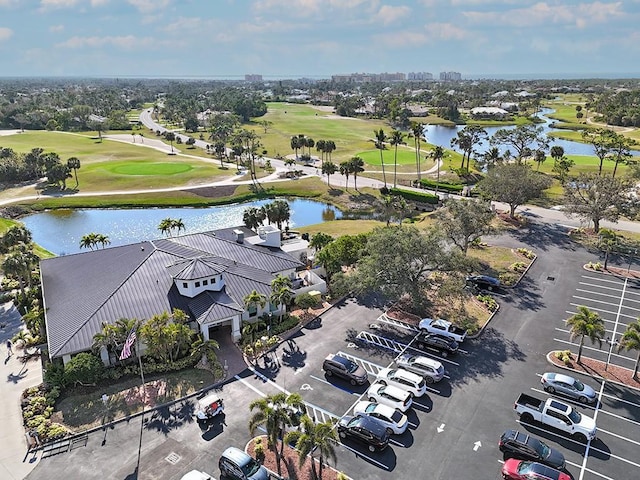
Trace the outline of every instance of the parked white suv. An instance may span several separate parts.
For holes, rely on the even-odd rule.
[[[376,382],[367,389],[366,397],[371,402],[375,402],[384,404],[397,409],[404,413],[412,406],[412,395],[407,391],[391,385],[385,385],[379,382]]]
[[[380,371],[377,376],[377,381],[385,385],[393,385],[409,392],[415,397],[420,397],[426,393],[426,383],[423,377],[402,368],[385,368]]]

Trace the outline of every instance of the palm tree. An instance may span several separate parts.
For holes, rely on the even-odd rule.
[[[599,248],[605,252],[604,264],[603,269],[607,271],[608,262],[610,254],[613,251],[619,246],[621,238],[616,232],[610,229],[604,228],[600,228],[598,234],[599,232],[599,240],[598,244]]]
[[[280,310],[278,321],[281,322],[283,315],[285,309],[286,311],[286,306],[290,303],[293,297],[293,293],[291,292],[290,288],[286,287],[282,287],[278,289],[274,289],[274,287],[272,284],[272,293],[270,297],[270,302],[272,305],[285,306],[285,308]]]
[[[332,152],[336,150],[337,148],[335,142],[332,140],[328,140],[326,141],[325,142],[325,151],[328,155],[329,162],[330,161],[332,160]]]
[[[385,144],[383,143],[387,140],[387,136],[382,128],[378,130],[374,130],[375,140],[375,144],[376,148],[380,150],[380,157],[382,169],[384,186],[385,190],[387,187],[386,176],[384,163],[383,152],[385,148]],[[354,177],[354,183],[355,181],[355,175]]]
[[[273,450],[276,458],[277,470],[278,475],[281,476],[281,459],[283,458],[284,442],[280,442],[280,447],[278,450],[278,443],[281,436],[284,436],[286,427],[291,426],[294,422],[293,415],[300,411],[305,411],[306,407],[300,395],[296,393],[287,395],[283,393],[276,394],[254,400],[250,403],[249,407],[253,414],[249,420],[249,431],[253,436],[258,426],[264,426],[267,433],[269,447]]]
[[[396,188],[397,184],[397,157],[398,145],[405,144],[404,139],[404,135],[400,130],[394,129],[392,131],[389,143],[394,146],[394,176],[393,187]]]
[[[348,162],[350,170],[354,177],[354,188],[357,192],[357,177],[358,173],[364,172],[364,162],[362,158],[357,156],[353,156]]]
[[[334,163],[331,161],[327,161],[322,163],[322,168],[321,166],[322,174],[327,175],[327,184],[330,189],[330,176],[338,171],[338,166]]]
[[[169,218],[166,218],[162,220],[158,226],[158,228],[163,235],[171,236],[171,230],[172,232],[173,219]]]
[[[638,321],[627,324],[627,329],[622,336],[618,348],[618,352],[622,349],[628,350],[634,350],[638,351],[634,368],[633,378],[637,379],[638,370],[640,362],[640,318]]]
[[[565,152],[562,146],[555,145],[551,147],[550,152],[550,156],[556,161],[557,161],[563,157]]]
[[[177,218],[179,219],[174,219],[171,226],[171,230],[176,229],[179,236],[181,230],[186,230],[184,223],[181,218]]]
[[[282,288],[291,288],[292,286],[292,282],[291,280],[288,276],[280,274],[275,278],[271,281],[272,292],[278,290]]]
[[[255,333],[261,329],[267,327],[263,319],[259,318],[254,322],[244,321],[242,330],[241,334],[246,337],[250,337],[252,344],[255,340]]]
[[[318,232],[312,236],[309,242],[309,247],[313,248],[317,253],[334,240],[332,236],[326,233],[322,232]]]
[[[98,234],[93,232],[91,232],[91,233],[83,235],[81,238],[80,243],[80,248],[88,248],[92,250],[94,249],[98,242],[97,237],[98,239]]]
[[[174,153],[173,143],[176,139],[176,137],[175,133],[171,132],[166,132],[165,135],[166,140],[170,142],[171,148],[171,153]]]
[[[348,191],[348,179],[351,172],[351,168],[350,163],[349,161],[345,161],[341,163],[339,168],[340,174],[345,176],[346,180],[345,181],[345,187]]]
[[[410,127],[411,132],[410,135],[414,138],[415,154],[416,158],[417,178],[419,183],[421,179],[420,150],[421,150],[421,141],[424,137],[424,128],[422,124],[418,122],[411,122]]]
[[[336,463],[336,456],[334,446],[337,442],[336,432],[331,421],[316,424],[308,415],[303,415],[301,419],[300,430],[293,430],[287,433],[284,440],[287,443],[294,444],[298,453],[299,463],[300,469],[305,464],[307,457],[311,457],[312,463],[311,467],[312,471],[312,478],[315,480],[322,480],[323,470],[326,458]],[[316,457],[317,455],[319,466],[318,472],[316,471]]]
[[[303,146],[301,141],[304,140],[304,137],[301,138],[299,135],[295,135],[291,137],[290,144],[291,148],[295,151],[295,155],[297,159],[298,157],[298,150]]]
[[[27,285],[31,288],[32,276],[32,270],[37,265],[39,258],[29,250],[25,249],[13,249],[11,253],[6,256],[2,264],[2,269],[5,275],[9,276],[18,280],[21,292],[24,296],[25,290],[25,280],[27,281]]]
[[[246,227],[252,230],[256,230],[259,226],[263,225],[266,215],[264,209],[255,207],[249,207],[243,211],[243,222]]]
[[[78,184],[77,170],[81,168],[80,160],[76,157],[70,157],[67,161],[67,166],[69,169],[74,171],[74,173],[76,184],[76,188],[78,187],[79,183]]]
[[[445,155],[445,152],[442,146],[435,146],[431,152],[430,156],[433,158],[436,164],[437,168],[436,191],[435,189],[436,196],[438,193],[439,186],[440,168],[440,164]]]
[[[594,345],[597,342],[601,347],[605,332],[604,322],[598,313],[590,311],[586,306],[578,306],[578,312],[568,319],[566,323],[571,327],[570,332],[570,338],[573,342],[574,338],[580,337],[580,341],[577,362],[580,363],[585,335],[589,338]]]
[[[6,233],[1,237],[2,249],[4,251],[9,251],[13,247],[21,244],[26,245],[30,245],[32,241],[32,237],[31,233],[25,226],[21,225],[14,225],[6,231]]]
[[[212,360],[215,360],[216,356],[216,350],[219,350],[220,347],[217,341],[212,339],[205,341],[200,334],[196,341],[192,343],[190,356],[193,358],[198,358],[202,361],[205,357],[211,366]]]
[[[322,140],[322,139],[317,141],[315,145],[316,149],[316,151],[320,152],[321,156],[321,165],[324,165],[324,157],[326,144],[325,140]]]
[[[258,306],[263,309],[265,307],[267,299],[266,295],[259,293],[254,289],[248,294],[243,298],[244,305],[251,314],[251,309],[255,309],[257,313]]]

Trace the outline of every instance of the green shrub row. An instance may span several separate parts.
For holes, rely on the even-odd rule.
[[[417,192],[395,188],[390,189],[390,191],[393,195],[398,195],[407,200],[425,203],[432,204],[438,204],[439,200],[438,196],[428,193]]]
[[[424,178],[420,180],[420,187],[433,190],[437,189],[443,191],[460,194],[465,186],[461,184],[455,183],[445,182],[439,182],[429,179]]]
[[[22,408],[23,424],[28,431],[36,432],[41,442],[49,442],[66,436],[69,432],[67,428],[50,420],[54,410],[54,404],[60,393],[60,388],[49,388],[44,385],[29,388],[23,392],[21,404]]]

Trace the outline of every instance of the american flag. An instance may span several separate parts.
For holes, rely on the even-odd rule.
[[[127,338],[121,353],[118,360],[123,360],[129,358],[131,355],[131,348],[136,341],[137,338],[135,329],[132,329]]]

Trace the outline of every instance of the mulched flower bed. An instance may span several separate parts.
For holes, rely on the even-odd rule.
[[[299,459],[297,451],[285,444],[284,453],[284,459],[281,463],[282,471],[282,476],[300,480],[312,480],[311,460],[309,457],[301,469],[298,467],[299,463]],[[269,470],[277,473],[277,467],[275,455],[271,449],[266,448],[267,440],[267,436],[261,436],[263,445],[265,446],[265,457],[262,463]],[[339,472],[324,465],[322,477],[323,480],[338,480]],[[255,438],[249,442],[246,450],[248,454],[255,458]],[[350,478],[344,476],[340,478]]]
[[[633,378],[633,370],[611,364],[608,365],[607,370],[605,370],[606,364],[605,362],[582,356],[579,364],[576,360],[577,354],[571,353],[572,361],[568,366],[556,357],[553,351],[548,357],[554,365],[598,378],[599,377],[611,381],[620,383],[630,387],[640,389],[640,380]]]

